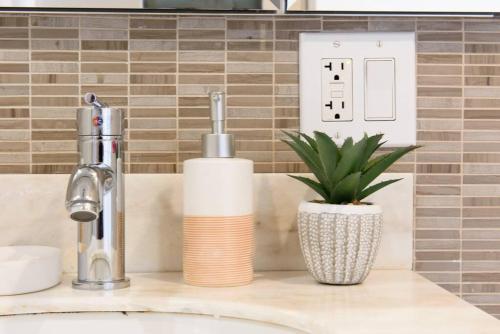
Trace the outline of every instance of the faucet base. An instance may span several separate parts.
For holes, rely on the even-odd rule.
[[[72,288],[80,290],[112,290],[126,288],[130,286],[130,282],[129,278],[126,278],[122,280],[108,282],[96,281],[81,281],[75,278],[72,282]]]

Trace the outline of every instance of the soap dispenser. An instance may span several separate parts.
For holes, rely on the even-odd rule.
[[[186,160],[184,164],[184,208],[183,231],[183,273],[185,282],[191,285],[215,287],[225,287],[249,284],[253,278],[253,261],[255,244],[254,237],[253,194],[253,164],[251,160],[235,158],[234,135],[225,133],[225,93],[213,91],[210,95],[212,133],[202,135],[202,158]]]

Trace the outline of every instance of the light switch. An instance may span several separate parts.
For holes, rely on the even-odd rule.
[[[395,93],[395,63],[393,58],[381,58],[377,59],[365,59],[365,121],[381,121],[385,120],[392,121],[396,120]]]

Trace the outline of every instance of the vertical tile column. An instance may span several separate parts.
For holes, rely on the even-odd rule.
[[[82,106],[86,106],[81,97],[86,93],[90,92],[94,92],[106,103],[110,106],[123,109],[127,112],[128,102],[128,16],[117,16],[96,15],[92,16],[80,16],[80,36],[81,61],[80,68],[80,97],[79,102]]]
[[[226,71],[228,115],[228,131],[235,134],[236,138],[237,157],[252,159],[255,163],[254,168],[256,172],[273,172],[273,152],[272,154],[273,143],[272,139],[273,133],[273,83],[272,79],[273,67],[273,20],[268,17],[227,17],[227,67]]]
[[[417,150],[415,258],[415,267],[418,272],[452,292],[460,295],[460,269],[461,183],[462,92],[462,54],[463,50],[462,33],[462,23],[460,19],[453,20],[419,19],[417,23],[417,119],[417,144],[424,146]]]
[[[1,15],[0,20],[0,173],[30,173],[30,131],[29,96],[30,92],[29,85],[29,17],[25,15]]]
[[[465,50],[464,68],[465,72],[465,85],[464,89],[465,103],[464,110],[463,195],[462,268],[463,298],[500,319],[500,32],[500,20],[479,20],[467,19],[464,24]]]
[[[283,137],[282,130],[298,131],[299,127],[299,100],[298,77],[298,40],[300,32],[320,31],[322,26],[321,17],[295,17],[292,16],[288,17],[275,17],[275,43],[274,47],[275,53],[274,76],[274,151],[274,171],[279,173],[296,172],[307,172],[308,170],[295,153],[290,150],[291,149],[279,140]]]
[[[176,100],[177,43],[176,36],[177,20],[175,16],[142,17],[130,16],[130,23],[130,137],[129,146],[131,169],[131,173],[170,173],[176,171],[177,145]]]
[[[79,16],[42,15],[40,16],[31,16],[31,110],[32,164],[32,173],[69,173],[77,161],[76,136],[76,110],[79,106],[79,91],[78,87],[79,67]]]
[[[180,16],[179,21],[178,35],[179,59],[178,78],[179,82],[178,107],[179,153],[178,155],[179,172],[182,171],[182,162],[187,159],[201,156],[201,134],[209,132],[210,127],[209,116],[209,107],[208,92],[221,90],[225,92],[225,57],[226,45],[225,18],[216,16],[205,17],[187,16]]]

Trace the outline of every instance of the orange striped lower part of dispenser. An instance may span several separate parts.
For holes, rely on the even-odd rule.
[[[185,282],[192,285],[211,287],[225,287],[249,284],[253,279],[253,262],[255,245],[254,234],[254,222],[253,215],[243,215],[241,216],[213,217],[205,217],[185,216],[183,222],[183,272]]]

